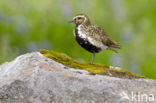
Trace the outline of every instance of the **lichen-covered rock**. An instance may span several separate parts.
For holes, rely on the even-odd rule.
[[[156,103],[156,81],[148,79],[144,79],[142,78],[138,79],[130,78],[132,79],[127,79],[117,76],[112,77],[103,75],[90,75],[89,71],[75,69],[66,65],[57,62],[44,56],[38,52],[26,54],[18,57],[14,60],[12,62],[6,63],[0,66],[0,103],[139,103]],[[112,73],[114,72],[109,72]]]
[[[139,78],[143,78],[145,77],[129,72],[124,70],[116,69],[118,67],[107,66],[103,64],[99,64],[93,63],[95,64],[80,62],[76,61],[67,56],[63,54],[58,53],[53,51],[42,49],[41,48],[40,53],[41,53],[46,57],[47,57],[56,61],[57,62],[65,65],[72,68],[77,69],[85,70],[89,72],[89,74],[93,74],[94,76],[94,74],[107,75],[113,77],[125,78],[130,79]]]

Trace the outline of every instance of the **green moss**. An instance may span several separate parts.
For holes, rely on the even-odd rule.
[[[103,64],[97,64],[85,63],[76,61],[67,56],[63,54],[58,53],[53,51],[42,49],[40,51],[41,55],[42,54],[46,57],[50,58],[56,61],[57,62],[58,62],[72,68],[84,70],[88,70],[86,71],[91,72],[89,73],[93,75],[95,74],[106,75],[114,77],[125,78],[131,79],[134,78],[143,78],[145,77],[132,73],[127,71],[114,69],[110,69],[109,66],[107,66]]]

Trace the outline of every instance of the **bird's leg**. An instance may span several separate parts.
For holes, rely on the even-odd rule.
[[[93,64],[95,56],[95,55],[94,51],[93,54],[91,64]]]

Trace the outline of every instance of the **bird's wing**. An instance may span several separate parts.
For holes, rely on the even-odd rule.
[[[118,48],[120,48],[120,46],[116,44],[116,42],[110,39],[104,31],[103,29],[97,26],[93,25],[90,29],[92,29],[89,31],[95,31],[90,33],[92,34],[89,35],[93,36],[96,40],[103,42],[103,44],[109,47]]]
[[[97,40],[102,42],[106,45],[109,46],[113,44],[116,44],[111,40],[109,39],[107,35],[102,28],[99,27],[95,25],[92,25],[92,27],[90,27],[90,35],[92,36]]]

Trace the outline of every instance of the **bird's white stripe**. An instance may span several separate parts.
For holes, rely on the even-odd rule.
[[[75,16],[73,19],[77,18],[78,17],[82,17],[83,18],[85,16],[77,15],[79,16]]]
[[[78,33],[80,38],[87,39],[87,38],[86,34],[82,33],[81,30],[81,25],[79,25],[78,28]]]

